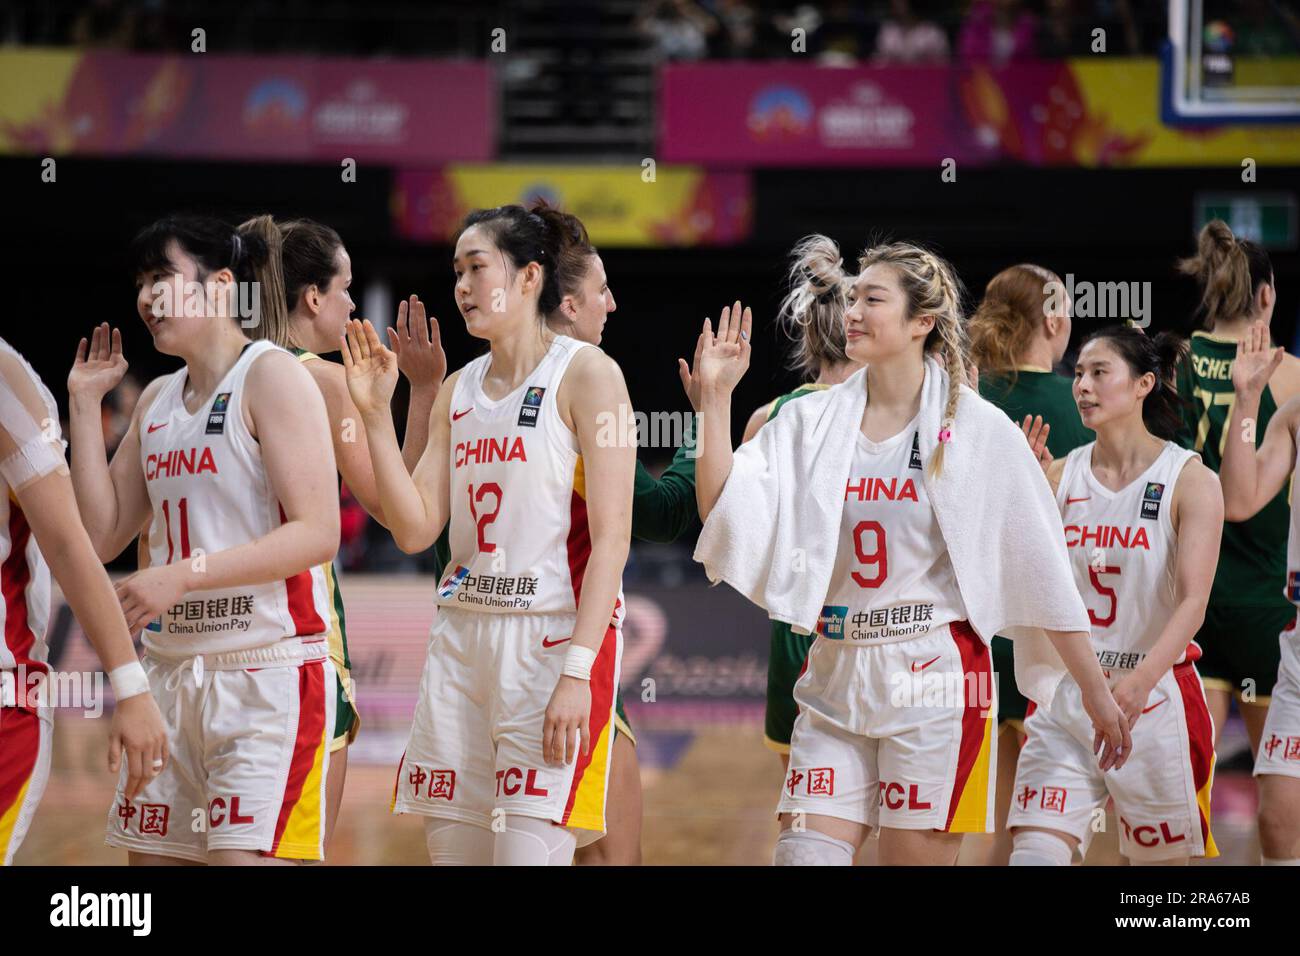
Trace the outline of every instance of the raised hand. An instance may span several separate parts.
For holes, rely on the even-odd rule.
[[[127,371],[128,364],[123,355],[120,329],[112,328],[105,321],[94,329],[89,344],[85,338],[80,339],[73,367],[68,376],[68,388],[70,396],[100,401],[119,384]]]
[[[752,316],[749,307],[743,308],[738,299],[733,306],[724,307],[720,316],[716,336],[706,318],[701,341],[697,349],[698,357],[692,379],[698,378],[700,389],[715,389],[727,392],[732,391],[748,369],[751,353]]]
[[[425,306],[417,296],[413,295],[399,303],[395,327],[386,330],[390,347],[397,357],[398,368],[407,378],[412,388],[433,388],[441,384],[447,373],[447,359],[440,341],[440,330],[436,318],[426,315]]]
[[[1237,351],[1231,374],[1234,390],[1238,396],[1259,396],[1273,373],[1281,364],[1285,350],[1280,346],[1270,347],[1268,324],[1261,320],[1252,324],[1237,345]]]
[[[349,392],[359,412],[365,415],[388,410],[396,385],[398,374],[398,362],[396,354],[383,345],[369,320],[359,321],[354,319],[349,321],[341,349]]]
[[[1021,424],[1021,429],[1044,472],[1048,471],[1054,457],[1047,447],[1047,440],[1051,425],[1045,423],[1040,415],[1032,417],[1027,415]]]

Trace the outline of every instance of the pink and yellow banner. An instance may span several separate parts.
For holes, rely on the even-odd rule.
[[[1300,164],[1300,125],[1236,125],[1194,129],[1165,126],[1160,115],[1160,64],[1156,59],[1099,57],[993,67],[977,66],[828,68],[810,65],[714,63],[666,66],[661,72],[659,97],[660,155],[668,162],[762,166],[938,166],[946,159],[977,165],[1012,163],[1039,166],[1125,167],[1238,164],[1247,156],[1262,164]]]
[[[221,56],[213,54],[150,55],[93,51],[23,49],[0,52],[0,153],[36,155],[155,156],[204,159],[343,162],[422,163],[489,159],[495,153],[495,111],[490,70],[483,62],[380,61],[334,58],[251,56]]]
[[[752,202],[749,173],[707,171],[699,168],[648,164],[617,166],[532,165],[451,165],[439,170],[401,170],[396,176],[393,203],[395,231],[410,240],[445,243],[454,237],[465,215],[472,209],[527,202],[539,197],[581,218],[597,246],[669,247],[734,244],[749,238],[752,221]]]

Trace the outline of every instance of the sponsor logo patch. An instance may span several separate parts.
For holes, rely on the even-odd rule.
[[[1148,482],[1145,487],[1141,508],[1140,517],[1143,519],[1154,520],[1158,518],[1160,506],[1162,499],[1165,485],[1161,483]]]
[[[223,434],[226,415],[229,409],[230,398],[232,393],[226,392],[217,395],[209,412],[205,434]]]
[[[545,387],[531,386],[525,392],[521,406],[517,424],[520,426],[535,427],[540,413],[540,409],[545,391]]]
[[[819,617],[817,631],[822,636],[831,640],[844,640],[844,629],[848,606],[824,606]]]

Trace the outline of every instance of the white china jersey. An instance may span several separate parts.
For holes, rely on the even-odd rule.
[[[486,613],[575,613],[591,551],[583,462],[575,434],[561,421],[555,397],[567,368],[579,350],[592,345],[558,335],[539,364],[517,389],[501,399],[490,399],[481,387],[492,356],[484,355],[467,364],[457,380],[450,408],[450,559],[438,592],[439,605]],[[623,603],[621,588],[612,613],[614,623],[622,623]]]
[[[149,540],[151,565],[160,566],[178,561],[194,561],[262,537],[281,525],[286,518],[266,473],[258,441],[250,434],[240,410],[247,373],[259,356],[278,347],[266,341],[249,344],[215,390],[192,414],[183,405],[186,368],[167,376],[155,400],[140,418],[141,459],[154,517]],[[144,631],[144,643],[151,654],[169,658],[243,650],[272,644],[280,640],[325,633],[329,619],[327,586],[320,565],[279,581],[187,593]]]
[[[1063,517],[1065,539],[1075,582],[1088,609],[1093,647],[1103,668],[1135,668],[1155,645],[1175,606],[1176,537],[1170,514],[1175,486],[1184,465],[1197,454],[1170,441],[1144,473],[1119,491],[1108,490],[1094,476],[1091,465],[1094,442],[1070,451],[1055,495]],[[1200,647],[1192,641],[1178,661],[1198,659]]]
[[[45,670],[48,652],[45,642],[50,612],[50,573],[13,490],[12,475],[19,474],[28,481],[33,477],[32,468],[15,460],[12,472],[7,461],[0,464],[0,625],[3,629],[3,638],[0,642],[0,670],[13,670],[20,666]],[[0,338],[0,350],[17,359],[38,390],[48,412],[46,421],[36,423],[46,435],[61,444],[57,406],[53,397],[37,374],[16,350]],[[56,461],[42,448],[36,472],[47,475],[62,459],[62,454]],[[0,684],[0,703],[10,699],[16,689],[12,686]],[[21,449],[14,459],[25,458]]]
[[[1300,606],[1300,506],[1293,502],[1290,515],[1290,525],[1287,549],[1287,573],[1285,585],[1285,594],[1292,603]],[[1297,454],[1293,474],[1300,472],[1300,443],[1298,443]]]
[[[858,430],[852,465],[847,483],[834,570],[817,631],[822,637],[857,642],[881,643],[912,639],[967,616],[942,534],[925,490],[916,418],[900,432],[882,442],[872,442]]]

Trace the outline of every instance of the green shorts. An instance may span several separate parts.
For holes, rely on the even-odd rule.
[[[331,754],[351,744],[356,738],[360,725],[359,717],[351,698],[350,686],[351,682],[350,672],[341,670],[336,662],[336,716],[334,730],[329,747]]]
[[[789,753],[792,733],[798,710],[793,694],[795,684],[803,672],[809,651],[816,638],[816,634],[796,635],[788,624],[772,621],[771,628],[765,718],[765,742],[768,747],[780,753]]]
[[[1207,609],[1204,622],[1195,638],[1203,653],[1196,666],[1207,690],[1228,691],[1240,700],[1245,680],[1253,681],[1255,703],[1266,705],[1276,682],[1280,661],[1279,633],[1296,617],[1295,605],[1231,607],[1211,604]]]
[[[1018,729],[1023,731],[1023,722],[1025,718],[1028,701],[1020,692],[1015,680],[1014,671],[1013,640],[995,635],[992,640],[992,658],[997,681],[998,709],[998,727],[1009,721]]]
[[[622,734],[636,747],[636,739],[625,712],[620,688],[616,691],[615,706],[615,718],[614,725],[615,735]]]

